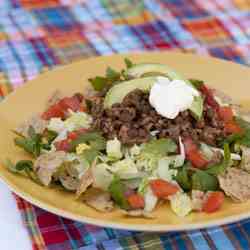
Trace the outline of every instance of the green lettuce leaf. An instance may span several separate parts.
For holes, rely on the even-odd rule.
[[[184,191],[188,191],[191,190],[192,186],[192,182],[188,172],[188,170],[187,166],[183,166],[180,170],[179,168],[177,175],[176,174],[175,179]]]
[[[216,177],[204,171],[200,170],[197,170],[193,173],[192,178],[192,189],[204,191],[214,191],[218,189],[219,185],[218,186],[218,181]]]
[[[151,141],[145,144],[142,150],[142,154],[150,154],[159,156],[163,156],[162,157],[169,153],[175,153],[177,150],[177,146],[175,142],[171,139],[166,138],[162,138],[162,139],[155,140],[151,140]]]
[[[229,146],[230,145],[226,143],[225,145],[224,143],[224,158],[222,162],[209,167],[205,171],[209,174],[216,176],[223,173],[226,169],[228,167],[231,165],[231,154]]]
[[[119,177],[115,176],[114,177],[108,189],[108,190],[110,193],[112,198],[118,206],[122,208],[123,209],[129,209],[129,205],[125,195],[126,189],[126,188],[125,184],[122,183]]]

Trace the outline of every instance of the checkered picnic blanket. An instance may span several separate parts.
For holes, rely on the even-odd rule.
[[[178,50],[211,55],[244,64],[250,64],[250,1],[245,0],[103,0],[0,0],[0,100],[9,93],[28,80],[34,78],[45,70],[83,58],[95,55],[150,50]],[[39,250],[66,250],[77,249],[86,250],[103,249],[107,250],[124,249],[130,250],[171,249],[197,249],[201,250],[210,249],[250,249],[250,219],[235,224],[203,230],[189,232],[154,234],[136,232],[122,231],[102,228],[65,219],[42,210],[17,197],[17,202],[24,222],[31,237],[34,249]]]

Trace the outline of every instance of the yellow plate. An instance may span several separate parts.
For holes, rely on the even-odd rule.
[[[227,200],[220,211],[212,214],[194,213],[184,218],[179,218],[172,213],[167,204],[158,207],[153,214],[156,219],[130,218],[124,217],[119,210],[109,213],[100,213],[78,201],[72,193],[66,192],[59,188],[55,189],[43,187],[36,184],[27,178],[8,172],[1,164],[0,169],[0,177],[14,192],[28,201],[42,208],[51,212],[71,219],[96,225],[123,229],[149,231],[162,231],[185,230],[212,226],[237,221],[244,218],[250,217],[250,202],[241,204],[237,204]],[[69,95],[77,91],[83,91],[84,87],[87,83],[87,79],[103,73],[108,65],[117,69],[122,68],[124,55],[113,55],[115,56],[93,58],[75,63],[71,65],[59,68],[51,72],[44,73],[36,79],[23,86],[16,92],[9,95],[0,105],[0,161],[9,158],[16,160],[29,157],[23,151],[13,145],[13,135],[10,130],[14,128],[33,113],[44,110],[44,104],[49,95],[56,89],[62,90],[64,94]],[[135,62],[149,62],[164,63],[184,74],[185,77],[203,79],[207,83],[217,88],[222,90],[233,97],[238,101],[245,104],[249,103],[250,77],[250,69],[233,63],[208,57],[202,57],[189,54],[173,53],[144,53],[133,55],[125,55]]]

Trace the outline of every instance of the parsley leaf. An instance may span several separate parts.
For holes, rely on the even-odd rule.
[[[96,91],[101,91],[105,89],[106,88],[112,87],[113,85],[123,81],[126,81],[128,77],[127,76],[125,73],[125,70],[123,69],[119,72],[115,70],[110,67],[107,67],[105,76],[97,76],[93,78],[88,79],[91,84]],[[133,66],[134,64],[128,59],[126,58],[124,59],[127,69]]]
[[[75,151],[76,148],[79,144],[84,143],[88,144],[91,148],[92,149],[94,149],[98,151],[104,150],[106,147],[106,142],[103,136],[98,132],[90,132],[82,134],[78,137],[78,138],[72,141],[70,145],[70,152]]]
[[[96,91],[100,91],[104,89],[106,86],[108,82],[107,78],[105,77],[95,76],[97,77],[88,79],[90,83],[91,83],[93,87]]]
[[[6,159],[4,163],[4,164],[7,168],[8,170],[14,173],[17,173],[18,171],[15,166],[15,165],[10,159]]]
[[[198,168],[192,176],[192,189],[204,191],[214,191],[218,189],[219,185],[218,186],[218,181],[216,177],[204,171],[200,170],[198,170]]]
[[[241,137],[242,138],[237,139],[237,141],[238,143],[247,147],[250,147],[250,123],[246,121],[239,117],[235,117],[235,119],[237,123],[244,131],[244,132]]]
[[[133,66],[134,66],[134,65],[131,60],[130,60],[127,58],[125,58],[124,61],[128,70],[130,68]]]
[[[243,129],[250,129],[250,123],[241,118],[242,117],[236,116],[235,119],[238,125]]]
[[[118,176],[114,176],[114,177],[108,189],[110,193],[112,198],[116,203],[117,205],[123,209],[129,209],[129,205],[125,195],[126,189],[126,188],[125,184],[123,184]]]
[[[20,161],[16,163],[15,167],[17,171],[21,171],[25,170],[32,171],[33,167],[33,162],[29,160],[20,160]]]
[[[87,162],[91,165],[99,154],[99,151],[98,151],[94,149],[86,149],[86,151],[85,149],[81,155]]]
[[[121,75],[120,73],[109,67],[106,69],[106,77],[108,80],[113,82],[114,81],[118,81],[120,79]]]
[[[23,149],[27,152],[31,154],[35,157],[38,157],[40,154],[42,149],[46,149],[49,150],[51,146],[50,145],[57,135],[57,133],[48,130],[43,133],[43,135],[39,134],[36,133],[34,128],[31,125],[28,130],[28,136],[26,137],[16,133],[19,137],[15,138],[14,141],[15,144]],[[46,141],[46,143],[43,142]]]
[[[35,140],[30,138],[26,138],[20,137],[22,138],[15,138],[14,141],[16,145],[22,148],[27,152],[31,154],[36,157],[40,156],[41,148],[40,140]]]
[[[36,174],[33,169],[33,162],[29,160],[21,160],[14,164],[11,160],[7,159],[5,162],[5,165],[8,169],[10,171],[17,174],[17,173],[21,174],[23,173],[25,174],[31,179],[37,183],[40,184],[40,182]]]

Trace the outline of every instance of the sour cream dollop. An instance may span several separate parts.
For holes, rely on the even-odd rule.
[[[150,104],[154,107],[157,113],[169,119],[173,119],[181,112],[186,110],[190,108],[193,102],[195,96],[199,96],[199,92],[191,86],[190,86],[182,80],[175,80],[171,81],[165,77],[157,77],[157,81],[156,81],[151,89],[149,99]]]

